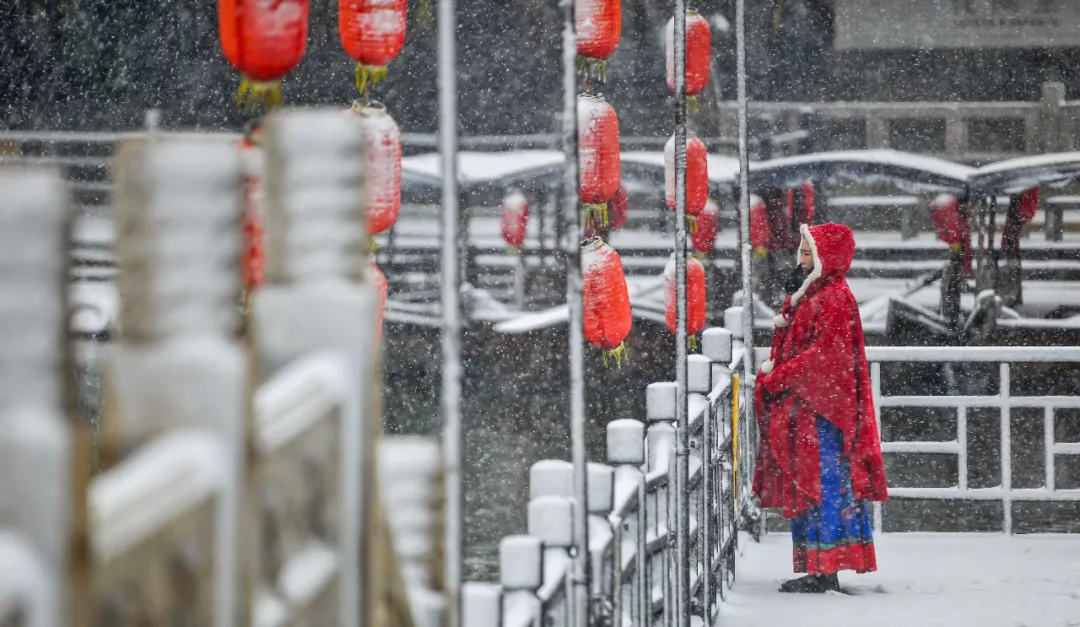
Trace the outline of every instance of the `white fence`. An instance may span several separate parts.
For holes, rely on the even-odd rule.
[[[753,508],[748,499],[756,437],[753,420],[739,421],[746,394],[739,390],[739,376],[733,373],[733,339],[731,332],[717,327],[703,332],[703,355],[691,355],[688,370],[689,479],[685,494],[689,501],[691,582],[689,591],[676,590],[678,556],[674,548],[677,516],[674,464],[676,459],[675,383],[653,383],[646,390],[646,422],[625,418],[607,424],[607,464],[589,464],[589,547],[591,575],[591,625],[656,626],[672,624],[680,603],[690,603],[690,613],[710,625],[716,617],[719,603],[734,581],[739,522]],[[566,627],[572,624],[570,550],[574,544],[573,529],[572,465],[565,461],[544,460],[531,467],[528,535],[505,537],[500,546],[500,585],[472,583],[463,588],[464,623],[471,627],[532,626]],[[739,450],[739,441],[752,444]]]
[[[867,351],[880,430],[882,409],[898,407],[954,409],[956,418],[956,438],[948,441],[895,441],[882,443],[883,453],[908,454],[947,454],[956,456],[958,472],[957,485],[943,488],[915,487],[889,485],[890,499],[974,500],[1003,502],[1002,530],[1006,533],[1013,533],[1012,504],[1017,501],[1080,501],[1080,489],[1056,490],[1055,459],[1057,455],[1080,455],[1080,443],[1060,443],[1055,441],[1055,411],[1059,409],[1080,409],[1080,396],[1018,396],[1013,394],[1010,364],[1028,363],[1051,364],[1080,364],[1080,347],[868,347]],[[882,395],[882,364],[907,362],[950,364],[999,364],[999,385],[996,395]],[[1035,408],[1043,410],[1045,482],[1043,488],[1019,489],[1013,488],[1012,409]],[[985,488],[968,488],[968,411],[974,408],[998,409],[1000,420],[1000,486]],[[882,507],[878,502],[874,512],[875,528],[881,530],[883,517]],[[767,349],[758,349],[759,359],[768,358]]]

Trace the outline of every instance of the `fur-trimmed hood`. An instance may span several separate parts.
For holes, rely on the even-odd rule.
[[[855,242],[852,230],[843,224],[826,223],[820,225],[810,226],[804,224],[800,226],[803,241],[807,242],[812,254],[814,264],[813,268],[800,287],[791,297],[791,307],[796,306],[815,281],[822,279],[830,280],[845,275],[852,263],[855,251]]]

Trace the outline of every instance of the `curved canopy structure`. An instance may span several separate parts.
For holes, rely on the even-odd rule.
[[[975,169],[968,166],[944,160],[887,149],[825,152],[786,157],[750,164],[750,188],[790,188],[798,186],[808,178],[817,181],[852,180],[864,183],[889,183],[912,193],[929,192],[964,192]]]
[[[971,175],[970,188],[973,193],[989,194],[1004,193],[1017,193],[1039,186],[1059,186],[1064,185],[1080,177],[1080,152],[1066,152],[1020,157],[989,164],[978,169]]]

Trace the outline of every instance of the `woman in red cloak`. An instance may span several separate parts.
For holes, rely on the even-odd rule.
[[[837,574],[842,569],[862,573],[877,570],[868,502],[887,500],[887,487],[862,328],[857,304],[844,277],[855,255],[854,234],[847,226],[829,223],[815,226],[802,225],[799,264],[808,273],[777,315],[770,359],[764,363],[756,381],[755,400],[761,436],[753,487],[764,508],[779,508],[791,522],[795,572],[808,575],[783,583],[781,592],[813,592],[840,591]]]

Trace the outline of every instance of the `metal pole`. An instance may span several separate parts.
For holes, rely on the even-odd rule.
[[[447,627],[461,627],[460,600],[463,554],[463,496],[461,472],[462,445],[461,398],[462,359],[458,253],[459,213],[457,150],[456,21],[454,0],[440,0],[438,18],[439,147],[442,167],[442,248],[441,252],[442,354],[441,406],[443,419],[443,455],[445,490],[444,529],[444,584],[447,603]]]
[[[578,169],[577,122],[575,1],[561,0],[564,20],[563,41],[563,69],[564,107],[562,125],[562,143],[565,159],[563,189],[563,207],[566,214],[564,240],[567,281],[566,299],[569,311],[569,339],[570,401],[573,477],[575,499],[574,522],[575,552],[573,568],[573,607],[572,626],[587,627],[589,623],[589,573],[587,503],[587,480],[585,426],[584,348],[582,279],[580,257],[579,173]]]
[[[740,168],[739,180],[740,198],[740,241],[743,293],[744,363],[746,380],[754,376],[754,353],[753,330],[754,294],[752,282],[749,208],[750,200],[748,162],[748,125],[746,77],[745,6],[745,0],[736,0],[737,89],[738,107],[738,144]],[[742,403],[741,407],[744,414],[743,418],[752,417],[753,407],[752,403]]]
[[[676,318],[676,423],[678,427],[676,449],[676,476],[677,534],[676,542],[677,578],[677,627],[690,627],[690,533],[689,456],[689,432],[687,404],[687,300],[686,167],[686,11],[685,0],[675,0],[674,30],[675,88],[675,204]]]

